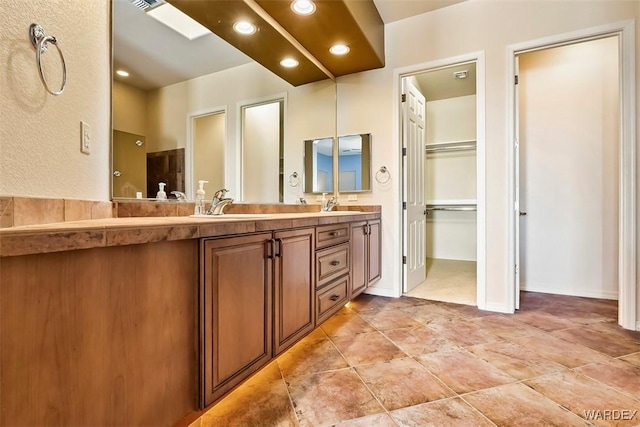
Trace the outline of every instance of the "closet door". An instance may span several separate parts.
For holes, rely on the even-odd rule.
[[[406,209],[405,214],[406,233],[405,252],[406,256],[405,275],[405,292],[409,291],[421,283],[426,278],[426,238],[425,199],[425,177],[424,173],[425,153],[425,98],[422,94],[408,79],[403,78],[403,92],[405,96],[403,103],[403,145],[406,149],[405,167],[406,179],[407,184],[405,190]]]

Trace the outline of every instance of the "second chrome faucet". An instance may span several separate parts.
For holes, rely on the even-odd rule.
[[[233,203],[234,199],[225,197],[226,194],[229,190],[223,188],[215,192],[212,200],[210,209],[207,212],[208,215],[222,215],[225,207],[230,204]]]

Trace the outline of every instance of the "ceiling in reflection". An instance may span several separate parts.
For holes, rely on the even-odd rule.
[[[125,68],[131,75],[125,79],[115,75],[114,78],[145,90],[154,89],[248,63],[253,60],[217,36],[212,34],[192,40],[187,39],[155,20],[147,16],[145,12],[133,5],[130,0],[113,0],[114,6],[113,18],[114,22],[113,48],[114,54],[114,69]],[[388,23],[457,3],[463,0],[373,0],[384,23]]]

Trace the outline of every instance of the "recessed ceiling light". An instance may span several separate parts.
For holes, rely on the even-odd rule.
[[[314,2],[310,0],[294,0],[291,4],[291,9],[296,13],[300,15],[309,15],[314,13],[316,9]]]
[[[256,26],[249,22],[245,21],[239,21],[235,23],[234,22],[233,28],[237,33],[245,35],[249,35],[254,34],[257,30]]]
[[[190,40],[198,38],[211,33],[208,29],[175,7],[168,3],[164,3],[149,10],[148,10],[147,14]]]
[[[350,49],[347,45],[341,44],[334,44],[329,50],[330,52],[335,55],[342,55],[347,54],[350,50]]]
[[[280,63],[283,67],[290,68],[296,67],[300,64],[299,63],[296,59],[290,58],[286,58],[282,60],[281,59]]]
[[[117,74],[120,76],[125,77],[129,77],[130,73],[124,70],[117,70],[116,73]]]

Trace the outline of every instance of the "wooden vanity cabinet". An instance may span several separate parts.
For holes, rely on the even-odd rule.
[[[272,233],[263,233],[251,235],[216,239],[205,239],[201,241],[201,277],[200,300],[201,329],[200,334],[202,407],[209,405],[267,363],[272,357],[272,327],[273,323],[272,306],[272,253]]]
[[[201,246],[201,331],[202,407],[209,405],[263,366],[273,357],[313,330],[315,326],[315,228],[305,228],[278,232],[247,235],[225,238],[203,239]]]
[[[380,220],[372,220],[368,221],[361,221],[352,223],[350,231],[351,257],[351,287],[349,297],[351,299],[363,292],[370,285],[381,277],[381,272],[381,224]]]
[[[274,336],[274,355],[277,355],[314,329],[315,325],[315,277],[314,270],[315,230],[310,228],[278,232],[274,233],[274,309],[275,313]]]

